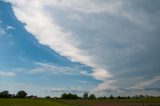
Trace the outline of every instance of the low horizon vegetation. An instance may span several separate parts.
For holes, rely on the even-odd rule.
[[[59,97],[52,97],[48,96],[44,97],[39,97],[35,95],[28,95],[26,91],[23,90],[19,91],[15,94],[10,94],[9,91],[5,90],[5,91],[0,92],[0,98],[39,98],[54,99],[72,99],[70,100],[75,99],[139,99],[148,98],[146,99],[153,98],[160,98],[160,96],[157,96],[143,95],[127,96],[113,96],[112,94],[108,97],[106,96],[96,97],[96,95],[91,93],[92,94],[86,93],[84,93],[82,97],[81,97],[76,94],[68,93],[64,93]]]
[[[160,96],[151,96],[145,95],[127,96],[120,96],[114,97],[116,96],[110,95],[109,97],[103,96],[105,97],[96,97],[96,95],[94,94],[84,93],[82,97],[80,97],[76,94],[68,93],[64,93],[60,96],[62,97],[53,97],[47,96],[42,98],[37,96],[31,95],[28,96],[26,92],[22,90],[20,91],[19,91],[15,94],[11,94],[7,91],[4,91],[0,92],[0,106],[160,106]]]

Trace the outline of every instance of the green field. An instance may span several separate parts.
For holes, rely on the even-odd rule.
[[[0,99],[0,106],[160,106],[160,99],[140,99],[132,100],[134,99],[126,100],[60,100],[44,99]]]
[[[54,101],[41,99],[0,99],[0,106],[75,106],[73,105],[68,105],[64,103],[62,103],[58,101]]]

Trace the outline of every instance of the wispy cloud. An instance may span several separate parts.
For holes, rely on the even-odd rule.
[[[7,26],[6,29],[7,30],[15,30],[15,27],[11,26]]]
[[[76,67],[62,66],[57,65],[48,63],[34,63],[38,66],[36,68],[30,69],[29,73],[32,74],[46,73],[61,74],[74,75],[79,73],[84,70],[80,69],[80,67]]]
[[[6,33],[5,29],[4,29],[0,27],[0,35],[6,34]]]
[[[6,26],[6,28],[4,28],[0,26],[0,35],[8,34],[7,33],[7,31],[10,30],[15,30],[15,28],[11,26]],[[1,20],[0,23],[1,25]]]
[[[109,81],[106,81],[100,84],[95,88],[92,89],[91,92],[100,92],[110,90],[114,91],[119,88],[113,84],[116,82],[112,80],[107,80]]]
[[[3,77],[12,77],[16,75],[14,72],[2,71],[0,71],[0,76]]]
[[[77,11],[79,11],[85,13],[91,14],[92,13],[98,13],[98,14],[102,12],[107,12],[112,14],[116,12],[121,8],[122,4],[121,0],[104,2],[98,2],[95,0],[86,0],[88,1],[84,0],[80,0],[82,1],[76,0],[71,0],[67,1],[63,0],[61,2],[57,3],[58,6],[62,6],[62,5],[66,7],[64,8],[68,8],[73,9]]]
[[[160,81],[160,76],[157,76],[151,79],[139,82],[135,85],[130,88],[133,88],[142,89],[155,83],[159,81]]]

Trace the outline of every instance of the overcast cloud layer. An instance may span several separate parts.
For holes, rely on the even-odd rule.
[[[92,73],[90,74],[86,73],[85,75],[91,76],[98,80],[103,81],[92,90],[94,92],[102,91],[106,89],[118,89],[126,87],[131,88],[129,89],[136,88],[134,89],[144,88],[151,85],[155,87],[159,87],[158,85],[160,81],[160,56],[159,58],[160,50],[159,42],[160,38],[159,34],[160,24],[160,8],[158,4],[160,4],[159,0],[100,0],[34,0],[30,1],[26,0],[5,0],[12,4],[13,10],[17,18],[24,24],[27,31],[33,34],[40,44],[46,45],[50,48],[55,51],[62,56],[66,57],[73,62],[78,62],[92,68]],[[136,84],[137,81],[141,83]]]

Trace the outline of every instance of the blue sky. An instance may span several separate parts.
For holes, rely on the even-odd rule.
[[[55,1],[47,0],[36,0],[29,2],[26,0],[1,0],[0,3],[0,90],[8,90],[11,92],[15,93],[19,90],[25,90],[30,94],[41,96],[59,96],[61,93],[66,92],[76,93],[81,95],[85,92],[94,93],[98,96],[107,96],[111,94],[118,95],[130,95],[141,94],[160,95],[160,56],[159,58],[160,50],[159,42],[160,38],[160,19],[159,21],[160,13],[159,0],[127,0],[129,1],[121,0],[53,0]]]

